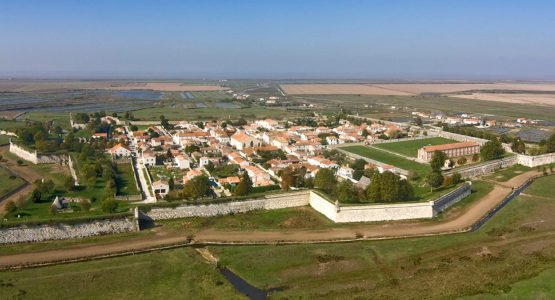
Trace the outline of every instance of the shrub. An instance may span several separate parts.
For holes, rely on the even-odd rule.
[[[81,199],[83,200],[80,200],[80,206],[81,210],[86,212],[89,211],[91,207],[91,203],[85,199]]]
[[[457,162],[458,165],[465,165],[467,163],[467,159],[464,157],[462,157],[458,159]]]
[[[49,209],[49,211],[51,215],[55,215],[56,214],[58,210],[56,206],[52,205],[51,205]]]
[[[108,213],[112,213],[116,212],[117,208],[118,208],[118,204],[114,199],[110,198],[105,198],[102,204],[102,211]]]

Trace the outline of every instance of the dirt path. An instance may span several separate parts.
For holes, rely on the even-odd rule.
[[[358,235],[362,235],[368,239],[380,239],[443,234],[463,231],[479,220],[489,211],[498,205],[511,191],[511,187],[518,187],[532,177],[540,173],[536,171],[532,171],[522,174],[504,183],[505,186],[495,186],[491,192],[481,199],[473,203],[459,214],[443,221],[433,221],[406,223],[374,224],[355,225],[347,227],[318,230],[261,231],[225,231],[209,229],[197,232],[194,237],[195,243],[279,243],[288,242],[292,243],[352,240]],[[161,232],[156,235],[130,241],[124,241],[98,245],[93,245],[19,254],[0,256],[0,267],[19,265],[30,265],[56,261],[73,260],[89,257],[98,257],[116,253],[130,252],[188,242],[188,237],[184,234],[169,234],[165,232]]]
[[[40,174],[36,173],[35,171],[30,168],[23,166],[19,166],[16,161],[3,154],[8,151],[8,146],[4,146],[0,148],[0,154],[6,162],[1,162],[1,164],[22,179],[27,182],[27,185],[14,194],[6,198],[0,202],[0,215],[3,213],[5,204],[11,201],[15,202],[21,198],[31,193],[33,189],[32,183],[37,180],[42,178]]]

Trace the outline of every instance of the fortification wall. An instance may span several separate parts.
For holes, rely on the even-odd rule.
[[[299,191],[301,192],[288,193],[273,195],[269,195],[262,199],[258,199],[241,201],[202,205],[185,205],[174,208],[154,208],[144,214],[154,220],[158,220],[191,217],[207,217],[247,212],[257,210],[268,210],[292,207],[306,206],[309,202],[308,197],[309,191]]]
[[[0,244],[8,244],[28,242],[38,242],[50,240],[55,240],[75,238],[81,238],[100,235],[137,231],[139,230],[137,221],[131,218],[125,218],[123,219],[113,219],[96,221],[77,224],[56,224],[52,225],[26,226],[0,229]]]
[[[548,154],[540,155],[536,156],[522,155],[521,154],[517,155],[517,160],[519,164],[529,167],[534,167],[542,165],[555,163],[555,153],[550,153]]]

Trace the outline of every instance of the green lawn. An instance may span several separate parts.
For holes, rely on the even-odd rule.
[[[382,162],[408,171],[412,170],[417,172],[421,176],[425,175],[431,171],[431,167],[429,165],[418,163],[390,153],[376,149],[364,146],[347,146],[340,148],[349,152]]]
[[[487,176],[487,178],[493,180],[501,182],[505,182],[527,171],[531,170],[533,169],[519,164],[497,171],[491,175]]]
[[[434,137],[430,138],[423,139],[417,140],[387,143],[372,145],[375,147],[393,152],[398,153],[405,156],[412,157],[417,157],[418,150],[425,146],[432,145],[440,145],[452,143],[456,143],[458,141],[454,140],[440,137]]]
[[[26,127],[27,125],[25,122],[12,120],[6,120],[0,119],[0,130],[15,131],[16,129]]]
[[[70,128],[69,116],[69,112],[55,112],[37,111],[33,111],[23,115],[22,120],[29,120],[43,122],[48,122],[53,121],[55,125],[59,125],[64,128]]]
[[[118,191],[118,195],[136,195],[140,194],[136,182],[133,167],[130,163],[122,163],[117,165],[118,174],[117,187]]]
[[[9,136],[4,135],[0,135],[0,146],[8,145],[11,137]]]
[[[156,299],[243,299],[215,268],[204,262],[200,255],[195,252],[193,248],[183,248],[174,250],[122,257],[105,259],[93,261],[12,271],[7,271],[0,273],[0,295],[4,299]]]
[[[215,228],[221,230],[237,230],[241,231],[256,230],[275,230],[298,229],[320,229],[339,226],[342,225],[335,224],[328,219],[311,208],[307,207],[301,207],[297,208],[290,208],[265,211],[255,211],[247,213],[241,213],[233,215],[221,216],[206,218],[188,218],[162,221],[157,222],[166,228],[174,230],[198,230],[208,228]]]
[[[3,168],[1,166],[0,168],[0,197],[1,197],[16,189],[25,184],[25,183],[21,178],[15,177],[11,177],[9,172]]]
[[[538,179],[529,187],[525,193],[527,194],[551,198],[555,200],[555,175],[549,175],[551,176],[543,177]]]

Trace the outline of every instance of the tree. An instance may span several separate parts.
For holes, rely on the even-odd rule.
[[[337,179],[336,179],[334,170],[325,168],[321,168],[317,173],[314,180],[314,185],[315,187],[324,191],[329,194],[333,194],[332,193],[335,188],[337,183]]]
[[[480,151],[480,155],[483,161],[484,160],[485,161],[497,159],[502,157],[505,152],[505,151],[501,143],[496,139],[495,139],[485,143],[482,147]]]
[[[34,203],[38,203],[40,202],[42,198],[42,194],[39,190],[38,188],[35,188],[32,193],[31,196],[31,201]]]
[[[526,152],[526,146],[524,142],[522,140],[518,139],[514,139],[511,144],[511,148],[513,152],[523,154]]]
[[[388,171],[380,174],[376,172],[372,177],[372,182],[367,186],[366,192],[367,200],[373,202],[385,202],[404,201],[412,199],[414,196],[414,191],[412,186],[408,181],[393,173]]]
[[[467,159],[464,157],[462,157],[457,160],[457,164],[463,166],[461,165],[465,165],[467,163]]]
[[[210,188],[210,182],[208,177],[204,175],[200,175],[193,178],[186,183],[183,189],[183,196],[186,198],[198,199],[207,195]]]
[[[168,184],[170,192],[171,190],[172,192],[175,188],[175,183],[174,178],[172,175],[169,179]]]
[[[441,171],[444,165],[446,160],[448,159],[446,154],[444,152],[437,150],[435,150],[432,155],[432,158],[430,162],[430,166],[431,166],[433,171]]]
[[[479,161],[480,157],[478,154],[474,154],[472,157],[472,162],[476,162]]]
[[[461,182],[462,182],[462,178],[461,174],[457,172],[452,175],[452,178],[453,184],[457,184]]]
[[[291,169],[292,168],[285,168],[281,173],[281,188],[285,191],[289,190],[290,188],[295,186],[296,184],[296,177],[294,173]]]
[[[553,134],[546,140],[545,145],[546,149],[546,153],[551,153],[555,152],[555,134]]]
[[[108,197],[104,199],[102,203],[102,211],[106,213],[113,213],[117,211],[118,206],[118,202],[116,201],[111,197]]]
[[[344,180],[338,184],[335,193],[338,200],[342,202],[351,202],[356,199],[356,195],[355,190],[353,183],[349,180]]]
[[[249,176],[248,176],[247,172],[244,172],[243,174],[240,182],[236,187],[234,191],[235,195],[239,196],[243,196],[249,194],[252,189],[252,183]]]
[[[427,184],[431,187],[432,191],[433,189],[441,186],[443,182],[443,176],[440,172],[434,171],[435,172],[431,172],[426,178],[426,180]]]
[[[420,127],[423,127],[423,122],[421,118],[422,117],[417,117],[415,121],[416,125]]]
[[[166,153],[166,159],[169,160],[173,159],[173,155],[171,151],[171,149],[168,149]]]
[[[64,180],[64,186],[67,191],[71,191],[74,187],[74,181],[72,177],[70,176],[66,176]]]

